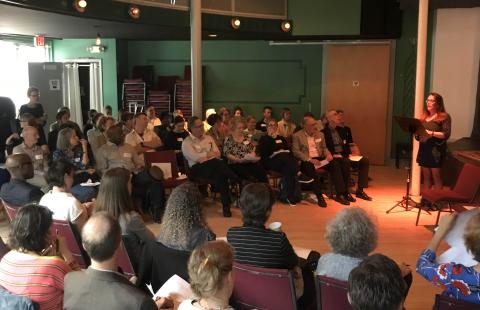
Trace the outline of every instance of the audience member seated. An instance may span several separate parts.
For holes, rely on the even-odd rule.
[[[52,189],[43,196],[40,201],[40,205],[46,206],[48,208],[53,212],[53,218],[56,219],[69,221],[76,226],[77,232],[81,232],[82,227],[88,218],[89,211],[88,209],[93,207],[92,203],[87,203],[83,204],[70,193],[73,182],[74,170],[73,166],[67,161],[61,159],[51,163],[50,167],[46,174],[46,180]]]
[[[229,109],[225,107],[221,107],[218,111],[218,116],[220,116],[221,121],[225,127],[228,127],[228,124],[230,120],[231,116],[230,110]]]
[[[292,121],[292,113],[290,109],[285,107],[282,111],[282,118],[283,119],[278,122],[279,130],[279,135],[282,136],[287,139],[287,142],[291,143],[292,139],[292,136],[296,130],[297,126]]]
[[[170,113],[166,112],[162,112],[160,115],[161,125],[155,127],[154,130],[158,137],[159,136],[162,141],[166,141],[167,137],[167,134],[172,130],[171,126],[172,120]]]
[[[210,240],[214,240],[216,236],[208,226],[204,218],[201,205],[201,201],[202,197],[198,189],[197,185],[191,182],[187,182],[180,185],[173,190],[168,199],[165,210],[157,241],[170,248],[187,251],[191,251],[198,246]]]
[[[147,127],[149,130],[154,130],[154,127],[161,125],[161,120],[157,117],[156,113],[155,108],[153,105],[148,105],[146,108],[146,114],[148,118],[148,122]]]
[[[27,180],[33,177],[34,173],[32,162],[29,156],[25,154],[15,154],[7,157],[5,165],[11,176],[11,178],[9,182],[2,185],[0,192],[0,198],[11,205],[19,207],[31,202],[37,202],[43,197],[43,192],[37,187],[28,183]]]
[[[93,109],[90,109],[88,112],[88,119],[83,129],[83,137],[88,137],[88,135],[87,134],[90,129],[94,128],[94,119],[96,114],[98,114],[97,110]]]
[[[240,106],[236,106],[235,108],[234,106],[233,113],[233,117],[244,117],[243,111],[241,107]]]
[[[251,142],[256,146],[258,143],[260,139],[265,133],[261,131],[256,129],[256,121],[255,117],[250,115],[251,116],[247,116],[246,121],[246,126],[245,133],[250,141]]]
[[[322,181],[316,170],[322,166],[322,161],[326,159],[329,163],[334,159],[326,146],[324,136],[317,128],[315,119],[310,117],[304,117],[302,122],[303,128],[294,134],[293,137],[292,151],[294,155],[300,162],[300,168],[301,172],[313,180],[313,190],[320,207],[326,207],[327,205],[322,194]],[[340,175],[339,167],[333,164],[331,169],[332,177],[335,180],[339,179]]]
[[[69,118],[69,114],[65,109],[61,109],[57,112],[56,117],[56,122],[52,124],[50,132],[48,134],[48,146],[50,151],[53,152],[56,150],[56,146],[58,137],[58,132],[62,129],[66,127],[70,127],[70,128],[74,129],[71,125],[68,120]],[[62,126],[65,124],[69,124],[68,126]],[[78,132],[77,135],[78,137]]]
[[[208,124],[207,120],[210,115],[215,114],[216,114],[216,112],[214,108],[209,108],[211,109],[207,109],[205,113],[205,120],[203,121],[204,125],[204,131],[207,132],[212,127]]]
[[[343,281],[347,281],[351,270],[356,267],[362,261],[376,248],[378,239],[378,234],[376,226],[370,217],[363,209],[356,207],[343,209],[336,214],[335,218],[330,221],[326,227],[325,238],[331,248],[331,252],[323,254],[320,258],[317,267],[317,274]]]
[[[203,123],[198,117],[193,117],[189,120],[188,124],[191,135],[184,140],[182,144],[182,150],[183,156],[187,159],[190,170],[190,177],[197,178],[212,179],[214,183],[215,189],[219,191],[221,196],[224,217],[231,217],[231,213],[230,208],[231,200],[228,180],[238,183],[238,176],[229,169],[225,162],[220,159],[220,152],[214,140],[211,136],[205,134],[204,130]]]
[[[113,113],[112,107],[109,105],[105,105],[107,106],[104,106],[103,114],[107,116],[112,117]]]
[[[141,194],[144,204],[144,209],[151,211],[155,222],[160,222],[162,212],[164,208],[165,200],[165,192],[162,182],[163,172],[157,167],[152,167],[147,171],[143,160],[131,145],[123,142],[124,140],[123,130],[120,123],[109,128],[107,131],[108,142],[99,149],[97,157],[98,157],[97,169],[102,173],[111,168],[121,167],[126,169],[133,174],[132,181],[135,187],[140,189],[137,193]]]
[[[343,127],[345,132],[347,143],[349,144],[352,156],[353,155],[361,155],[360,149],[356,143],[354,143],[351,128],[345,125],[344,112],[344,111],[340,109],[336,110],[339,120],[339,126]]]
[[[480,263],[473,266],[466,266],[452,262],[440,264],[436,260],[436,253],[440,243],[445,237],[454,225],[457,214],[453,213],[442,217],[438,227],[432,239],[420,256],[417,262],[416,271],[433,284],[440,287],[444,290],[442,294],[452,298],[466,301],[471,303],[480,304],[480,297],[478,293],[478,288],[480,285]],[[476,261],[480,262],[480,215],[475,215],[467,222],[464,232],[464,242],[467,249],[473,256]]]
[[[113,168],[104,173],[97,198],[95,202],[95,212],[99,212],[104,211],[110,214],[119,221],[126,248],[135,270],[137,269],[139,257],[137,256],[141,253],[140,245],[149,240],[155,240],[155,236],[146,226],[139,213],[135,211],[131,197],[132,189],[131,174],[127,169],[121,168]]]
[[[127,143],[134,147],[138,154],[140,154],[143,161],[143,153],[149,151],[154,151],[159,147],[163,146],[163,142],[159,137],[154,131],[147,128],[148,119],[145,113],[141,112],[135,116],[135,121],[134,130],[127,134],[125,138],[125,143]]]
[[[88,154],[88,144],[86,140],[82,139],[80,140],[73,129],[69,128],[63,128],[59,133],[57,143],[57,148],[53,154],[53,161],[64,160],[70,162],[75,169],[74,179],[72,192],[81,202],[85,202],[89,201],[95,197],[97,190],[93,187],[84,187],[79,184],[89,181],[87,180],[96,181],[100,178],[99,177],[94,168],[91,168],[90,161]]]
[[[393,260],[381,254],[375,254],[368,257],[357,267],[351,271],[348,282],[348,299],[354,310],[402,310],[406,294],[407,287],[402,277],[401,270]]]
[[[7,138],[5,142],[7,155],[11,155],[15,146],[19,145],[23,142],[23,138],[21,136],[24,127],[31,126],[37,128],[39,136],[38,144],[47,155],[49,152],[49,150],[43,129],[43,128],[36,124],[35,120],[31,114],[26,113],[19,116],[19,122],[17,126],[16,122],[12,134]]]
[[[57,114],[56,121],[50,125],[49,131],[51,132],[58,129],[62,123],[66,123],[71,125],[75,130],[77,134],[79,137],[83,138],[83,133],[79,126],[76,122],[70,120],[71,114],[70,110],[67,106],[62,106],[57,110]],[[58,113],[63,111],[66,112],[62,114],[62,118],[61,122],[59,122]]]
[[[101,146],[105,144],[107,140],[106,137],[106,132],[109,128],[115,124],[115,120],[110,116],[103,116],[98,119],[96,128],[97,127],[98,131],[96,135],[90,137],[88,141],[91,147],[93,154],[95,155],[97,151]]]
[[[151,297],[143,293],[121,274],[117,273],[118,257],[121,247],[121,229],[114,217],[104,212],[94,214],[86,224],[82,232],[82,240],[84,248],[93,261],[88,269],[68,274],[65,278],[64,309],[159,309],[170,308],[174,305],[170,300],[163,298],[154,302]]]
[[[14,155],[18,153],[27,154],[30,158],[33,164],[34,172],[34,177],[29,180],[28,182],[43,189],[46,189],[46,184],[44,176],[46,170],[48,165],[47,155],[43,149],[37,144],[39,137],[37,128],[30,126],[24,128],[22,133],[23,143],[17,146],[13,150]]]
[[[222,121],[222,118],[217,114],[211,114],[207,119],[207,123],[211,126],[210,129],[205,133],[214,139],[213,140],[220,151],[223,147],[223,144],[226,136],[228,133],[228,129]]]
[[[299,259],[293,249],[285,233],[280,231],[274,231],[265,227],[265,225],[270,216],[272,208],[275,200],[273,192],[266,183],[251,183],[245,187],[242,191],[239,202],[242,213],[243,226],[229,228],[227,232],[227,239],[234,249],[236,261],[242,264],[265,268],[289,269],[294,271],[295,283],[297,298],[303,296],[303,288],[308,286],[309,296],[305,296],[308,300],[303,300],[302,305],[310,304],[314,300],[313,276],[312,272],[305,269],[305,275],[302,277],[302,271],[299,266]],[[305,279],[309,284],[303,285]]]
[[[269,123],[272,118],[272,108],[268,106],[267,106],[263,108],[263,116],[261,120],[257,122],[256,127],[256,129],[261,131],[263,132],[267,132],[267,128]]]
[[[293,206],[300,201],[295,189],[300,187],[296,178],[298,170],[297,164],[289,149],[288,144],[284,137],[278,136],[278,125],[275,119],[270,119],[267,129],[267,134],[261,137],[257,148],[257,152],[261,157],[262,163],[267,170],[271,170],[281,174],[284,181],[284,186],[282,189],[282,200],[292,206]]]
[[[188,270],[190,281],[190,285],[192,290],[198,298],[193,300],[189,299],[182,302],[178,309],[181,310],[207,309],[233,309],[229,304],[229,299],[233,291],[234,283],[234,276],[232,272],[233,266],[233,252],[231,246],[227,243],[223,241],[211,241],[195,249],[192,253],[188,265]]]
[[[29,204],[20,208],[11,225],[8,244],[12,250],[5,255],[0,262],[0,285],[10,292],[29,298],[40,306],[40,310],[53,309],[63,310],[64,275],[77,268],[73,256],[70,252],[64,239],[54,234],[52,226],[52,212],[45,207],[34,204]]]
[[[341,176],[339,174],[339,180],[334,182],[336,187],[338,201],[342,203],[342,200],[346,200],[350,202],[355,202],[355,198],[353,198],[349,192],[350,172],[350,163],[349,156],[351,153],[350,146],[347,142],[347,136],[344,128],[340,126],[340,121],[338,114],[335,110],[332,110],[327,113],[328,125],[322,131],[325,137],[327,147],[333,156],[333,161],[337,163],[341,168],[342,173]],[[368,179],[369,163],[368,158],[364,157],[358,162],[358,182],[357,189],[355,194],[357,198],[369,201],[373,199],[367,195],[364,190],[368,185]]]
[[[255,147],[244,133],[246,126],[245,119],[242,117],[233,117],[230,121],[230,129],[229,127],[230,135],[225,140],[223,147],[223,152],[225,157],[228,161],[228,165],[238,176],[244,180],[252,182],[261,182],[268,183],[267,173],[263,167],[259,162],[260,158],[255,154]]]
[[[129,112],[125,112],[127,111],[123,112],[122,111],[120,124],[122,127],[124,135],[126,135],[133,131],[134,127],[134,114]]]
[[[191,134],[185,129],[185,118],[178,116],[174,119],[173,125],[173,129],[166,133],[165,142],[165,149],[170,150],[175,150],[176,154],[177,164],[180,167],[181,171],[184,171],[184,160],[182,152],[181,154],[181,149],[183,141]]]
[[[102,134],[97,126],[98,122],[100,119],[100,118],[104,117],[104,114],[100,113],[97,113],[92,119],[92,121],[93,127],[87,131],[87,136],[86,134],[87,140],[92,146],[92,142],[95,143],[95,141],[100,140],[100,144],[102,141]]]

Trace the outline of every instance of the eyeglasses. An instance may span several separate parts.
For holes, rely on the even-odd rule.
[[[427,104],[429,102],[436,102],[436,100],[434,99],[426,99]]]

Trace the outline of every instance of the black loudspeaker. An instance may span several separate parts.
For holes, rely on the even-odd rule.
[[[399,3],[395,0],[362,0],[361,9],[361,35],[363,36],[397,38],[401,37],[402,21],[402,12]]]

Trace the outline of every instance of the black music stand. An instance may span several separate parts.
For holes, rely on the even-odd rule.
[[[410,141],[412,141],[414,135],[419,136],[428,136],[428,135],[423,125],[419,119],[413,118],[408,117],[394,116],[394,118],[397,123],[403,131],[409,133]],[[392,207],[385,212],[388,214],[393,210],[398,207],[403,208],[405,212],[410,210],[410,203],[414,203],[410,196],[410,191],[411,169],[411,161],[408,161],[408,165],[406,167],[407,172],[406,185],[406,192],[405,196]]]

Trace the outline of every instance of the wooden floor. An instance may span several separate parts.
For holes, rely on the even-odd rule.
[[[371,214],[376,220],[379,230],[379,245],[375,252],[382,253],[399,262],[404,262],[410,265],[414,269],[417,258],[432,236],[431,232],[422,226],[415,227],[416,211],[404,212],[399,208],[388,214],[384,213],[404,195],[405,170],[401,169],[375,166],[371,167],[370,176],[374,178],[366,192],[375,199],[371,202],[360,200],[353,204],[362,208]],[[278,221],[283,223],[282,228],[294,246],[314,249],[322,253],[329,251],[329,247],[324,239],[324,229],[327,222],[335,216],[336,212],[346,207],[333,201],[327,200],[328,207],[324,209],[310,203],[302,203],[292,207],[277,203],[274,207],[269,222]],[[413,284],[406,302],[406,309],[411,310],[417,310],[431,309],[434,299],[434,295],[441,291],[413,272]],[[241,225],[241,217],[239,209],[232,209],[233,217],[226,219],[222,217],[220,203],[216,201],[208,200],[205,204],[205,214],[209,225],[219,237],[225,236],[228,228],[237,225]],[[0,235],[5,239],[8,234],[8,224],[4,218],[0,223]],[[434,216],[422,215],[421,224],[434,224]],[[148,224],[156,234],[160,226],[159,224]]]

